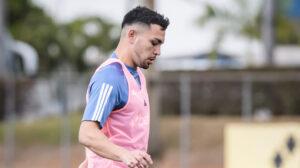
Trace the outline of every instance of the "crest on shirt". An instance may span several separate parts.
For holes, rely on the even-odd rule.
[[[131,92],[133,96],[137,96],[137,92],[133,90],[131,91],[133,92]]]
[[[145,100],[144,101],[144,106],[147,106],[147,104]]]

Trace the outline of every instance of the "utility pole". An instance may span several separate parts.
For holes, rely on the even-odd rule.
[[[263,11],[262,28],[262,34],[265,51],[266,61],[268,62],[266,62],[268,66],[272,66],[273,65],[274,45],[274,6],[275,1],[273,0],[265,0]]]
[[[155,7],[155,5],[154,0],[145,0],[145,3],[144,1],[145,6],[151,9],[154,9]]]
[[[126,11],[129,11],[130,10],[137,5],[145,6],[151,9],[154,9],[155,7],[155,5],[154,0],[136,0],[138,1],[132,0],[127,0],[126,9]]]
[[[9,45],[8,40],[6,33],[6,26],[5,22],[6,14],[5,7],[6,9],[6,0],[0,0],[0,77],[4,78],[5,97],[4,95],[5,109],[5,114],[4,145],[4,159],[3,163],[4,167],[9,168],[13,168],[13,162],[15,154],[15,86],[15,71],[13,67],[14,63],[12,58],[8,50]]]
[[[151,120],[150,121],[150,126],[149,147],[149,151],[148,151],[151,155],[155,157],[159,157],[161,154],[161,141],[159,133],[160,131],[160,124],[161,104],[161,88],[162,90],[161,85],[158,80],[160,79],[160,72],[155,71],[154,67],[152,65],[146,72],[145,70],[145,75],[148,80],[147,86],[148,86],[149,95],[150,101],[150,110],[151,108],[150,116]],[[155,10],[154,0],[141,0],[139,5],[145,6],[153,10]],[[150,81],[151,82],[152,81],[149,80],[153,80],[151,85]]]
[[[4,0],[0,0],[0,77],[4,77],[5,69],[5,62],[4,41],[4,24],[5,12],[4,10],[5,2]]]

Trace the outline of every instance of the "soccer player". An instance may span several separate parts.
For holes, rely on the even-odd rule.
[[[117,47],[108,60],[101,64],[92,77],[88,86],[86,99],[87,103],[83,116],[79,132],[79,142],[85,146],[86,154],[86,158],[79,168],[147,168],[153,162],[150,155],[146,153],[148,144],[150,116],[149,101],[147,91],[145,78],[140,68],[147,69],[155,60],[160,53],[160,46],[164,43],[165,35],[165,31],[169,24],[169,20],[162,15],[152,10],[145,7],[138,6],[127,13],[123,18],[120,41]]]

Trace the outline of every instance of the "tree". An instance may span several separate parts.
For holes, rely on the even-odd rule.
[[[262,1],[237,0],[233,0],[237,11],[230,9],[226,9],[222,7],[219,7],[210,3],[204,3],[205,9],[204,15],[200,16],[198,20],[198,25],[203,26],[214,22],[218,30],[217,35],[212,53],[216,52],[218,50],[219,46],[223,39],[225,34],[232,33],[241,35],[250,39],[250,41],[255,40],[261,40],[262,38],[261,30],[262,24],[262,12],[264,8]],[[275,14],[274,18],[275,38],[275,44],[300,44],[300,32],[298,31],[294,21],[290,19],[286,16],[286,11],[291,1],[275,0]],[[254,3],[258,3],[256,12],[253,13],[253,9],[248,7],[251,5],[248,3]]]
[[[94,46],[105,55],[108,55],[111,51],[117,44],[117,40],[119,36],[119,33],[116,26],[104,20],[94,17],[86,18],[78,19],[70,23],[59,25],[55,34],[55,40],[50,45],[50,53],[52,57],[56,57],[60,60],[65,60],[70,63],[78,70],[85,70],[88,66],[84,63],[83,58],[85,52],[90,46]]]
[[[211,52],[211,58],[214,59],[221,43],[226,35],[230,33],[234,34],[238,34],[246,37],[251,41],[260,38],[260,26],[256,23],[260,22],[261,17],[258,13],[253,13],[253,9],[249,9],[249,1],[245,0],[234,0],[235,7],[236,11],[234,10],[216,6],[210,3],[204,3],[205,11],[203,15],[198,18],[197,23],[202,26],[213,24],[217,29],[217,33],[216,38],[214,41],[213,48]]]
[[[10,0],[8,3],[8,16],[7,23],[10,31],[14,39],[25,41],[34,47],[37,51],[39,55],[39,72],[47,72],[52,71],[62,62],[69,64],[75,70],[84,70],[88,67],[83,61],[83,54],[88,47],[92,45],[95,46],[105,54],[107,54],[116,46],[119,33],[115,32],[116,36],[111,36],[111,32],[115,31],[116,27],[115,25],[99,18],[81,18],[69,23],[58,24],[40,8],[36,6],[29,0]],[[90,35],[85,31],[85,27],[89,24],[98,25],[99,31],[95,31],[94,34]]]
[[[297,17],[299,18],[294,18],[291,13],[291,12],[295,11],[299,11],[300,4],[298,0],[290,0],[286,1],[282,0],[275,0],[276,4],[275,21],[275,31],[276,33],[275,38],[277,43],[280,44],[287,44],[300,45],[300,32],[299,30],[300,26],[299,22],[300,20],[300,16]]]

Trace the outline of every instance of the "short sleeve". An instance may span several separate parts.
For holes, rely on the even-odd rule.
[[[120,71],[120,67],[116,66],[106,66],[97,72],[92,78],[90,83],[88,101],[83,116],[82,121],[96,121],[100,123],[102,127],[103,127],[108,118],[110,114],[115,108],[120,105],[120,98],[118,90],[120,82],[124,77],[124,72]]]

